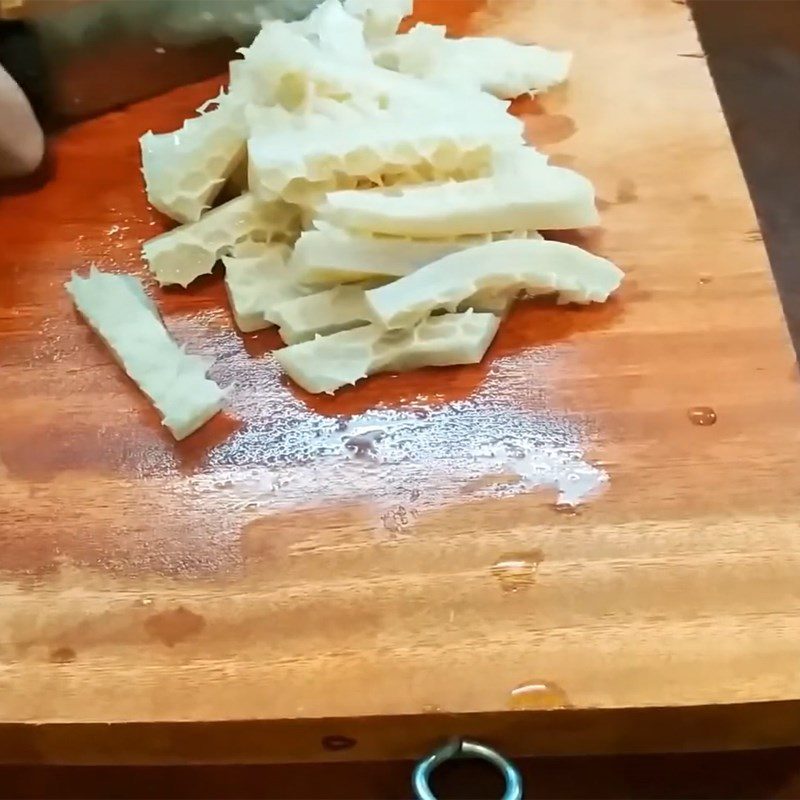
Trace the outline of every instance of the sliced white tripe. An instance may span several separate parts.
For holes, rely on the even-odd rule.
[[[292,344],[312,339],[317,335],[327,335],[369,323],[371,319],[371,312],[362,287],[343,285],[278,304],[273,309],[274,318],[280,327],[279,332],[285,343]]]
[[[249,187],[264,200],[282,196],[291,201],[296,197],[290,191],[299,180],[315,183],[331,181],[341,174],[359,177],[378,176],[390,170],[399,171],[425,165],[441,174],[460,169],[475,176],[490,165],[494,149],[512,147],[523,143],[523,128],[520,120],[507,114],[494,118],[465,116],[455,119],[427,116],[416,118],[385,111],[335,122],[324,116],[316,115],[298,118],[295,125],[252,134],[248,142],[249,170]]]
[[[239,248],[239,255],[222,258],[225,269],[225,284],[232,312],[238,328],[244,332],[250,332],[272,326],[276,321],[271,309],[290,299],[304,296],[309,290],[299,285],[287,265],[290,248],[282,244],[251,245],[247,248]]]
[[[313,42],[324,52],[346,61],[372,65],[372,57],[365,41],[365,30],[364,21],[357,16],[347,12],[339,0],[325,0],[304,20],[293,23],[293,28],[303,34],[305,38]]]
[[[396,33],[398,27],[403,18],[411,14],[413,9],[413,0],[343,0],[343,5],[346,12],[362,20],[366,37],[371,40],[378,40],[391,36]]]
[[[92,269],[88,277],[73,276],[65,286],[80,313],[111,350],[116,360],[152,402],[163,418],[163,423],[178,440],[185,438],[218,412],[226,393],[205,375],[212,361],[197,355],[189,355],[170,337],[155,308],[138,281],[131,277],[104,273]]]
[[[449,86],[481,89],[502,98],[512,98],[523,94],[544,91],[566,80],[571,62],[571,53],[552,51],[536,45],[524,45],[493,37],[476,37],[446,38],[446,27],[429,25],[420,23],[408,32],[383,41],[375,49],[373,55],[379,65]]]
[[[250,47],[242,50],[243,59],[230,63],[230,95],[240,102],[268,106],[279,105],[289,110],[303,112],[321,97],[344,103],[370,104],[375,109],[405,110],[410,114],[425,112],[443,118],[456,119],[462,116],[488,116],[496,118],[506,114],[508,104],[484,92],[440,86],[370,64],[356,63],[336,57],[308,39],[290,24],[277,21],[266,22]]]
[[[501,293],[525,290],[529,295],[559,293],[562,302],[603,302],[621,284],[623,272],[611,262],[573,245],[555,241],[510,239],[486,244],[447,256],[387,285],[370,290],[365,294],[375,319],[387,328],[408,328],[436,309],[453,310],[463,301],[479,292]]]
[[[266,203],[259,200],[251,193],[246,193],[202,215],[200,220],[176,228],[143,243],[143,255],[160,284],[179,284],[185,287],[199,276],[210,272],[221,255],[228,253],[234,245],[244,240],[292,242],[299,231],[299,210],[281,202]]]
[[[375,322],[372,310],[366,298],[366,287],[345,284],[327,290],[288,300],[272,308],[272,318],[280,327],[279,332],[284,342],[291,344],[309,340],[318,335],[323,336]],[[504,315],[512,304],[518,292],[486,290],[469,297],[458,305],[457,311],[476,311]]]
[[[520,147],[509,152],[500,168],[490,177],[464,181],[360,191],[332,192],[317,212],[319,218],[344,228],[390,235],[432,238],[477,234],[513,229],[566,229],[597,225],[599,220],[592,183],[583,176],[571,170],[547,164],[532,148]],[[519,162],[516,172],[508,163],[514,160]]]
[[[497,330],[500,320],[496,315],[467,312],[462,314],[446,314],[424,320],[416,327],[403,331],[387,331],[379,325],[372,324],[289,346],[275,352],[275,357],[292,379],[307,391],[332,393],[369,375],[387,371],[403,371],[421,367],[476,363],[482,359]]]
[[[469,236],[447,239],[413,239],[356,233],[317,221],[318,228],[304,231],[296,243],[290,264],[300,282],[319,285],[359,282],[367,280],[399,278],[447,255],[499,238],[542,238],[534,231],[496,233],[483,236]]]
[[[198,220],[204,210],[208,208],[244,156],[245,148],[245,134],[243,110],[241,105],[222,95],[216,108],[186,121],[179,130],[163,134],[145,133],[140,140],[143,172],[148,200],[158,210],[177,221],[186,223]]]

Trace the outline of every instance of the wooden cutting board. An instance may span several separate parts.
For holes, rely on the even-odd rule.
[[[233,330],[218,275],[183,291],[152,289],[177,340],[218,358],[213,375],[234,385],[228,412],[179,445],[161,430],[157,416],[74,312],[61,286],[72,270],[96,266],[145,275],[138,248],[165,223],[147,208],[140,183],[137,137],[147,129],[169,130],[216,89],[216,82],[190,87],[71,129],[55,144],[49,182],[0,198],[0,760],[74,763],[355,759],[416,757],[451,733],[482,738],[513,754],[765,746],[800,740],[800,472],[797,468],[800,386],[758,228],[687,8],[669,0],[524,0],[492,3],[419,3],[418,13],[432,19],[448,8],[451,23],[576,51],[572,82],[538,102],[518,103],[534,141],[596,181],[604,227],[573,238],[620,263],[628,275],[620,295],[604,306],[574,309],[522,303],[505,324],[483,365],[377,377],[332,398],[311,397],[284,380],[269,354],[279,341],[272,331],[243,337]],[[535,486],[558,479],[567,493],[596,483],[597,493],[573,511],[558,504],[554,489]]]

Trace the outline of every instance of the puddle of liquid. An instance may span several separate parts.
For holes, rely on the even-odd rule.
[[[206,625],[205,618],[181,606],[176,609],[169,610],[150,617],[144,623],[145,628],[150,635],[169,647],[173,647],[177,644],[200,633]]]
[[[528,589],[534,585],[539,566],[544,559],[544,554],[539,548],[530,551],[508,554],[500,558],[491,568],[491,573],[498,581],[503,592],[513,593],[522,590]]]
[[[717,414],[713,408],[706,406],[696,406],[687,410],[687,415],[691,423],[697,426],[711,426],[715,424],[717,420]]]
[[[509,696],[509,707],[515,710],[550,710],[572,707],[564,690],[554,682],[541,680],[533,680],[522,684],[512,690]]]

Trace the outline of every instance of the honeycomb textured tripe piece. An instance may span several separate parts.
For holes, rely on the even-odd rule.
[[[263,242],[292,242],[299,232],[299,210],[282,202],[264,203],[250,193],[246,193],[206,213],[196,222],[184,225],[153,238],[143,245],[143,255],[160,284],[179,284],[185,287],[200,275],[210,273],[220,256],[227,254],[237,243],[250,239]]]
[[[571,61],[571,53],[551,51],[540,46],[517,44],[500,38],[480,37],[447,38],[445,27],[419,24],[407,33],[398,35],[382,42],[374,50],[374,58],[379,65],[449,86],[484,90],[502,98],[512,98],[523,94],[541,92],[565,81],[568,75]]]
[[[416,112],[423,110],[446,119],[456,119],[462,116],[488,116],[496,118],[507,113],[507,103],[483,92],[441,86],[371,64],[354,63],[326,52],[289,24],[275,21],[266,23],[250,47],[243,50],[243,59],[231,63],[229,94],[238,102],[269,106],[281,106],[292,111],[305,111],[313,101],[324,98],[347,104],[352,103],[384,110]]]
[[[163,418],[163,423],[178,440],[183,439],[202,425],[220,410],[226,393],[205,375],[212,361],[197,355],[188,355],[170,336],[163,324],[154,305],[138,281],[130,276],[108,274],[92,269],[86,278],[74,274],[65,286],[79,311],[112,352],[117,361],[151,401]]]
[[[541,238],[536,231],[513,232],[430,240],[360,234],[336,227],[320,221],[315,223],[319,228],[304,231],[296,243],[290,264],[300,282],[319,285],[327,285],[372,280],[399,278],[447,255],[500,238]]]
[[[623,277],[622,271],[609,261],[573,245],[555,241],[513,239],[489,243],[447,256],[390,284],[370,290],[366,295],[376,321],[388,328],[405,328],[413,325],[436,309],[454,310],[463,301],[479,292],[501,293],[525,290],[531,295],[559,293],[561,302],[604,302],[620,284]]]
[[[222,258],[225,269],[225,284],[232,312],[237,325],[242,332],[250,332],[274,325],[276,320],[270,309],[284,301],[304,295],[310,290],[297,284],[291,270],[286,266],[290,248],[283,244],[252,245],[249,252],[243,248],[237,250],[235,255]]]
[[[366,177],[390,170],[398,171],[425,165],[442,174],[459,169],[478,172],[490,166],[494,148],[512,147],[523,143],[523,126],[520,120],[508,114],[496,118],[464,117],[449,120],[435,116],[410,117],[390,112],[377,112],[370,115],[358,115],[335,122],[324,116],[315,115],[302,118],[296,126],[251,135],[248,144],[249,166],[249,187],[264,199],[286,196],[287,186],[298,180],[313,182],[331,181],[338,175]]]
[[[599,221],[593,185],[583,176],[569,169],[548,165],[541,154],[529,147],[519,147],[505,153],[496,172],[490,177],[464,181],[360,191],[350,190],[330,193],[317,212],[318,217],[340,227],[389,235],[432,238],[488,233],[505,230],[565,229],[597,225]]]
[[[145,133],[140,140],[144,178],[148,200],[155,208],[175,220],[183,223],[196,221],[211,204],[245,153],[245,132],[242,106],[221,95],[218,107],[186,121],[176,132],[161,134]]]
[[[467,312],[462,314],[447,314],[427,319],[415,327],[404,331],[387,331],[379,325],[372,324],[289,346],[275,352],[275,357],[292,379],[307,391],[314,393],[332,393],[369,375],[386,371],[403,371],[426,366],[442,366],[480,362],[494,336],[500,321],[496,315]]]

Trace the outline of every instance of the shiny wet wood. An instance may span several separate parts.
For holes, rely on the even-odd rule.
[[[71,309],[61,286],[71,270],[90,264],[144,274],[137,248],[164,225],[145,205],[139,182],[136,137],[146,129],[169,130],[217,86],[195,86],[74,128],[57,143],[49,184],[0,198],[0,390],[2,602],[0,606],[0,738],[4,759],[72,762],[261,761],[412,757],[450,732],[480,736],[513,752],[563,753],[769,745],[796,741],[798,571],[797,470],[798,392],[793,359],[754,217],[688,13],[679,3],[542,1],[472,5],[474,27],[577,51],[573,82],[541,101],[517,103],[535,141],[597,182],[604,226],[579,240],[619,263],[629,275],[621,295],[605,307],[563,310],[532,303],[515,310],[483,365],[375,378],[332,399],[309,397],[285,383],[268,354],[278,341],[273,332],[241,337],[232,329],[219,280],[204,280],[187,292],[153,291],[175,336],[218,358],[215,377],[236,383],[228,414],[179,446],[160,431],[157,418]],[[572,516],[555,508],[552,491],[496,495],[481,453],[508,436],[559,453],[581,451],[610,474],[607,490]],[[521,553],[537,553],[531,579],[509,589],[496,567]],[[386,435],[364,459],[346,448],[347,438],[376,427]],[[519,686],[543,686],[534,706],[520,707]],[[713,409],[715,425],[695,425],[698,408]],[[348,750],[327,750],[332,735],[353,740]]]

